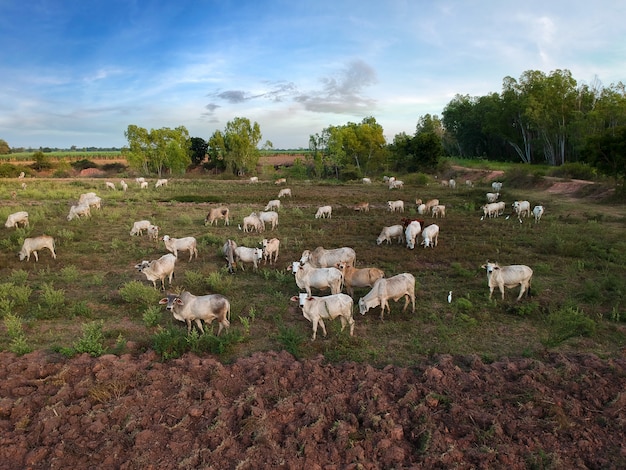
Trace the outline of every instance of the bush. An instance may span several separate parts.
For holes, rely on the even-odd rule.
[[[91,161],[87,159],[83,159],[81,160],[75,161],[69,164],[75,169],[75,170],[80,172],[81,171],[85,169],[96,168],[98,168],[98,165]]]
[[[121,298],[125,301],[132,304],[138,304],[147,307],[158,303],[161,296],[160,292],[156,291],[153,287],[142,283],[138,281],[131,281],[122,286],[119,291]]]
[[[565,163],[562,165],[554,168],[549,171],[549,176],[585,180],[594,180],[597,175],[596,169],[584,163],[576,162],[571,163]]]
[[[547,319],[548,330],[548,336],[544,343],[548,346],[555,346],[570,338],[578,336],[592,336],[596,329],[596,322],[590,318],[577,308],[569,307],[564,307],[554,312],[550,313]]]
[[[76,341],[72,347],[73,355],[78,354],[87,353],[94,357],[100,357],[105,351],[103,343],[104,337],[102,330],[103,328],[103,320],[88,323],[83,326],[83,336]]]
[[[21,318],[19,316],[12,314],[7,314],[5,317],[4,322],[8,335],[11,340],[9,347],[10,351],[18,355],[22,355],[31,352],[32,348],[27,345],[26,338],[23,331],[22,322]]]
[[[153,305],[147,308],[144,312],[142,316],[143,323],[147,327],[152,327],[157,326],[160,321],[162,317],[162,309],[158,306]]]

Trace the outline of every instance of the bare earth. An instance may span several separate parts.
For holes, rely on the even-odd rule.
[[[486,364],[477,356],[459,357],[441,356],[415,368],[387,367],[381,370],[365,364],[328,365],[322,358],[300,362],[285,352],[258,353],[226,366],[214,357],[189,355],[163,364],[153,353],[93,358],[86,354],[69,360],[53,353],[35,352],[21,357],[0,352],[0,469],[120,468],[125,469],[205,468],[226,469],[286,468],[301,469],[454,468],[626,468],[626,359],[602,360],[592,355],[569,356],[550,355],[540,360],[523,358]]]

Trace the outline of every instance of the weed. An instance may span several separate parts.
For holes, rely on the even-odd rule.
[[[20,269],[11,272],[11,274],[9,278],[10,282],[14,283],[16,285],[22,285],[27,282],[29,275],[27,271]]]
[[[65,305],[65,291],[61,289],[55,289],[51,283],[44,283],[41,288],[39,299],[40,300],[39,309],[40,312],[47,311],[46,313],[41,315],[40,318],[51,318],[62,312],[63,308]]]
[[[83,335],[73,345],[71,349],[63,351],[64,354],[72,356],[78,354],[87,353],[94,357],[99,357],[104,353],[105,349],[104,350],[103,320],[88,323],[83,325]]]
[[[287,352],[291,353],[294,357],[299,358],[301,355],[301,348],[302,344],[305,340],[305,337],[297,330],[293,328],[282,325],[279,327],[279,331],[275,338],[284,348]]]
[[[200,292],[204,290],[205,284],[205,278],[203,274],[197,271],[189,270],[184,273],[185,280],[184,283],[187,289],[187,290],[195,292]]]
[[[162,317],[162,309],[158,306],[154,305],[147,308],[142,315],[143,324],[147,327],[153,327],[158,325]]]
[[[590,318],[582,311],[577,308],[569,307],[565,307],[549,314],[546,321],[548,326],[548,337],[543,341],[546,346],[551,347],[555,346],[570,338],[578,336],[592,336],[596,329],[596,322]]]
[[[86,301],[82,300],[73,304],[71,308],[71,315],[74,317],[80,317],[87,318],[91,316],[91,310],[89,306]]]
[[[130,281],[132,282],[125,283],[119,290],[120,295],[123,300],[129,303],[137,305],[146,306],[146,307],[157,303],[161,295],[161,294],[152,287],[144,284],[138,281]]]
[[[80,277],[80,273],[76,266],[72,265],[67,266],[62,268],[60,272],[61,278],[64,282],[74,282]]]
[[[4,322],[8,335],[11,340],[9,346],[10,351],[18,355],[22,355],[31,352],[32,348],[27,344],[25,335],[23,331],[22,319],[18,316],[11,313],[7,313],[4,318]]]

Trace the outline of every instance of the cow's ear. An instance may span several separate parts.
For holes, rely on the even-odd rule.
[[[495,270],[499,270],[501,268],[497,265],[496,265],[492,268]]]
[[[179,305],[184,305],[184,303],[180,297],[178,297],[175,299],[175,303]]]
[[[488,267],[485,265],[481,265],[481,269],[485,269]]]
[[[160,304],[166,304],[168,303],[168,299],[166,298],[164,298],[160,300],[159,303]]]

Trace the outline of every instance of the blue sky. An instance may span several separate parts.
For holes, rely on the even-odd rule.
[[[124,147],[124,132],[130,123],[147,129],[186,126],[191,136],[207,139],[234,117],[245,117],[260,124],[263,137],[277,148],[308,147],[309,136],[331,125],[340,125],[374,116],[390,142],[400,131],[412,135],[419,117],[426,114],[439,115],[456,94],[475,96],[501,91],[503,77],[519,78],[524,71],[568,69],[579,83],[599,82],[604,86],[626,80],[626,2],[603,0],[591,2],[575,0],[480,1],[464,0],[318,0],[312,1],[214,0],[143,1],[93,0],[0,0],[0,137],[12,147]]]

